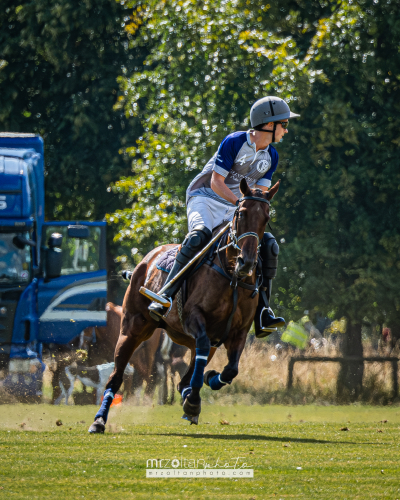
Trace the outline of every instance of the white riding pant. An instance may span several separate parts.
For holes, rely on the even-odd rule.
[[[226,205],[212,198],[200,196],[194,196],[189,201],[187,207],[188,225],[189,233],[196,225],[204,225],[211,231],[221,224],[232,220],[236,209],[236,207]]]

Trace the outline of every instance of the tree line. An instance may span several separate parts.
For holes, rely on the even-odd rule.
[[[56,5],[48,0],[18,3],[2,0],[0,46],[0,122],[2,130],[38,132],[46,139],[46,216],[85,219],[106,217],[114,240],[113,256],[122,265],[132,265],[156,244],[181,241],[186,231],[185,191],[188,184],[214,153],[223,137],[232,131],[249,129],[249,110],[253,102],[266,94],[283,97],[301,118],[290,123],[289,133],[277,147],[281,161],[273,180],[283,179],[274,205],[271,225],[281,247],[279,274],[274,285],[274,308],[289,319],[297,319],[304,313],[345,317],[360,339],[362,324],[386,324],[396,331],[400,326],[399,231],[400,195],[399,145],[400,9],[394,1],[283,0],[275,5],[257,0],[164,1],[132,2],[60,0]]]

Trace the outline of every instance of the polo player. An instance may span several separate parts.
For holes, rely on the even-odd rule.
[[[278,153],[271,143],[280,142],[288,130],[289,119],[299,117],[299,115],[291,112],[287,103],[279,97],[267,96],[255,102],[250,111],[251,130],[235,132],[224,138],[215,154],[190,184],[187,190],[187,211],[189,232],[184,241],[165,283],[170,282],[177,274],[211,239],[213,229],[221,224],[232,220],[241,195],[239,187],[241,179],[245,178],[249,187],[255,187],[267,192],[271,184],[272,176],[278,165]],[[276,274],[279,249],[275,239],[271,233],[265,233],[261,242],[260,255],[262,259],[262,268],[263,280],[255,316],[255,335],[260,338],[266,336],[277,328],[285,325],[285,319],[275,316],[269,304],[271,293],[271,283]],[[184,273],[162,294],[166,299],[173,299],[188,274]],[[152,302],[149,307],[149,315],[158,322],[166,312],[166,308],[158,302]]]

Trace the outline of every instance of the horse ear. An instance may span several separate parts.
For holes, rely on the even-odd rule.
[[[240,182],[240,190],[243,195],[244,196],[251,195],[251,192],[249,187],[245,178],[241,178],[243,179]]]
[[[280,182],[281,182],[279,179],[278,182],[268,191],[268,195],[267,198],[270,202],[272,199],[278,191],[279,190]]]

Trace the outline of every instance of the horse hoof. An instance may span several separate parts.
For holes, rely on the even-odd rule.
[[[201,411],[201,402],[198,404],[193,404],[189,402],[188,398],[187,396],[183,404],[183,409],[185,414],[190,417],[198,417]]]
[[[189,421],[191,425],[193,424],[198,425],[198,415],[196,416],[190,416],[185,413],[184,414],[181,418],[186,420]]]
[[[102,417],[99,417],[93,422],[89,428],[88,432],[92,434],[96,434],[94,433],[100,434],[104,434],[105,428],[105,423]]]
[[[220,373],[214,370],[210,370],[206,372],[205,371],[204,378],[204,382],[208,387],[209,385],[209,380],[215,376],[219,374]]]

